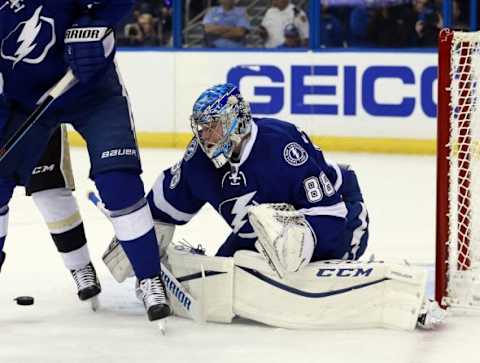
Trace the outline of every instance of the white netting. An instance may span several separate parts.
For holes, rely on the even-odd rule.
[[[455,32],[453,38],[451,49],[451,95],[449,181],[449,236],[447,284],[447,305],[467,308],[472,307],[480,307],[480,158],[480,113],[478,87],[480,79],[480,32],[474,33]]]

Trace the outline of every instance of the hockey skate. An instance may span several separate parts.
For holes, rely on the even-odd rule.
[[[171,314],[171,309],[167,300],[165,290],[160,276],[154,276],[156,277],[140,280],[137,292],[142,298],[147,314],[149,321],[158,321],[159,327],[163,334],[165,333],[165,318]]]
[[[418,317],[417,323],[417,327],[422,328],[420,329],[430,330],[435,328],[443,323],[447,315],[447,311],[441,308],[435,300],[425,299],[420,310],[420,313]]]
[[[71,270],[72,275],[76,284],[78,290],[77,295],[81,301],[86,301],[90,302],[92,310],[95,311],[99,308],[99,304],[98,295],[101,291],[101,286],[98,280],[95,269],[91,262],[81,269]]]

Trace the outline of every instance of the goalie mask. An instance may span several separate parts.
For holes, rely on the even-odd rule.
[[[194,103],[193,112],[190,118],[193,132],[205,154],[209,157],[217,168],[221,168],[230,160],[235,146],[241,143],[243,137],[249,134],[251,127],[251,116],[249,104],[241,95],[237,87],[232,84],[227,83],[214,86],[203,92]]]

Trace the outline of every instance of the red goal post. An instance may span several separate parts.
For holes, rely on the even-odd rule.
[[[439,35],[437,142],[437,184],[436,243],[436,299],[442,306],[465,310],[480,311],[480,104],[479,100],[480,64],[480,32],[458,32],[443,28]]]

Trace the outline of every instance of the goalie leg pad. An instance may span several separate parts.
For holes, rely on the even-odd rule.
[[[168,264],[172,273],[177,279],[194,298],[201,303],[203,310],[204,320],[214,322],[230,323],[234,317],[233,308],[233,257],[216,257],[190,253],[189,249],[177,248],[171,245],[167,250]],[[171,299],[174,314],[183,317],[189,318],[177,301]]]
[[[414,267],[377,262],[343,261],[339,260],[316,262],[310,264],[297,273],[287,274],[283,280],[273,273],[261,255],[248,251],[238,251],[234,257],[234,298],[233,311],[237,315],[277,327],[305,329],[335,329],[374,328],[378,327],[411,330],[415,328],[423,300],[426,283],[426,272]]]
[[[126,278],[134,276],[134,272],[131,264],[124,250],[116,237],[114,237],[104,253],[102,259],[113,276],[118,282],[123,282]],[[175,226],[171,224],[167,224],[158,222],[154,223],[155,232],[159,246],[160,253],[160,257],[163,257],[167,248],[173,237]]]

